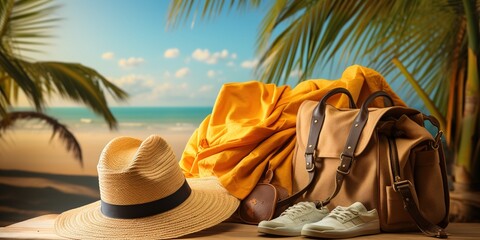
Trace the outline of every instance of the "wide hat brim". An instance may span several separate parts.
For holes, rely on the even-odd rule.
[[[186,179],[192,190],[191,194],[186,201],[175,208],[159,214],[143,218],[127,219],[119,219],[106,217],[101,212],[99,201],[74,209],[64,212],[58,216],[55,222],[55,230],[58,235],[65,237],[77,239],[97,239],[101,238],[118,239],[164,239],[175,238],[202,230],[213,226],[229,218],[236,210],[239,204],[239,200],[228,193],[216,178],[211,177],[207,178],[196,178]]]

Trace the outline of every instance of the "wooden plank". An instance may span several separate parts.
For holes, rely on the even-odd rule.
[[[6,227],[0,228],[0,239],[64,239],[54,234],[53,227],[54,222],[57,215],[53,214],[49,214],[10,225]],[[192,234],[186,236],[180,239],[251,239],[270,238],[274,237],[257,233],[256,225],[250,225],[235,223],[231,223],[225,222],[211,228]],[[447,229],[450,235],[448,239],[476,239],[480,239],[480,223],[451,223]],[[409,239],[430,239],[418,232],[413,233],[384,233],[375,235],[363,236],[354,239],[386,239],[390,240]],[[302,237],[295,237],[287,239],[307,239]]]
[[[41,216],[17,223],[4,227],[0,228],[0,239],[65,239],[56,235],[53,228],[55,219],[57,215],[55,214],[50,214]]]

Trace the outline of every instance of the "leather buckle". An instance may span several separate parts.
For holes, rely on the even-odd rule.
[[[314,157],[316,152],[315,149],[313,153],[305,153],[306,166],[306,170],[309,172],[313,171],[315,166],[314,161]]]
[[[350,173],[350,169],[349,167],[348,171],[345,172],[345,171],[340,170],[340,166],[338,169],[337,167],[337,172],[344,175],[348,175]]]
[[[408,180],[404,180],[402,181],[394,182],[393,187],[394,191],[397,192],[400,188],[409,187],[411,184],[412,183]]]
[[[349,159],[348,167],[341,163],[341,165],[337,168],[337,172],[341,174],[346,175],[350,173],[352,164],[354,158],[345,154],[343,152],[340,154],[340,158],[343,163],[344,157],[348,157]],[[347,171],[344,171],[340,168],[344,168],[347,167]]]

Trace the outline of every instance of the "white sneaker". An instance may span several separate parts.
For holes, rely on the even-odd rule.
[[[315,203],[311,202],[300,202],[286,209],[279,217],[268,221],[261,221],[258,225],[258,232],[261,233],[271,234],[285,236],[300,236],[302,228],[305,224],[316,222],[320,220],[325,217],[329,213],[328,208],[324,207],[321,209],[317,209]]]
[[[375,234],[380,232],[379,220],[377,210],[375,209],[368,211],[361,202],[357,202],[348,207],[337,206],[330,214],[318,222],[305,225],[301,231],[302,236],[326,238],[348,238],[363,235]]]

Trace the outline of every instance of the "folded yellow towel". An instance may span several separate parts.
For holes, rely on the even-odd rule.
[[[242,199],[247,196],[262,176],[267,165],[274,173],[273,183],[285,187],[291,194],[292,186],[292,161],[295,144],[296,116],[300,104],[306,100],[319,100],[331,89],[341,87],[348,89],[356,102],[360,104],[372,93],[379,90],[385,91],[391,95],[396,105],[405,106],[404,102],[396,95],[382,76],[374,70],[360,66],[355,65],[347,68],[340,79],[334,80],[315,79],[302,82],[292,89],[288,86],[277,86],[273,84],[266,84],[256,81],[225,84],[220,91],[215,103],[211,115],[207,116],[190,138],[180,161],[180,165],[186,177],[196,177],[217,176],[226,189],[237,198]],[[338,94],[329,99],[328,103],[338,107],[348,107],[348,97]],[[380,97],[371,106],[383,107],[383,102]]]

